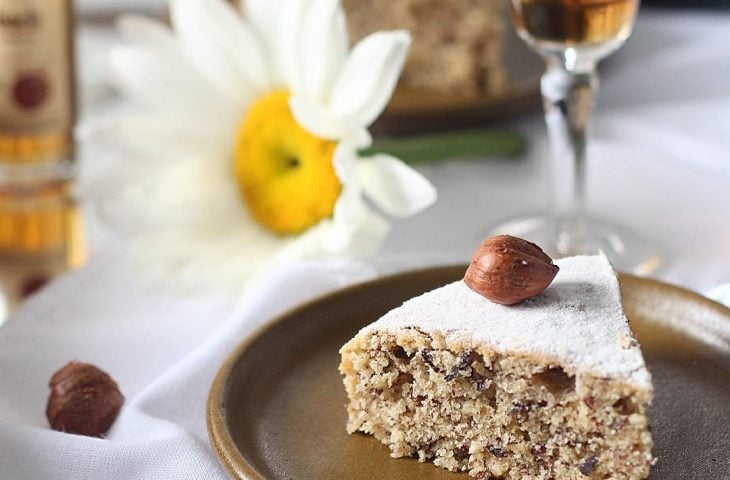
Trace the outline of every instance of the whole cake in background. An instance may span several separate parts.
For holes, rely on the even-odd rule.
[[[501,90],[505,84],[505,75],[502,63],[503,30],[505,18],[503,0],[342,0],[346,11],[351,40],[356,41],[373,32],[380,30],[403,29],[410,31],[413,41],[401,80],[402,86],[426,89],[453,94],[472,95]]]
[[[527,480],[646,479],[652,462],[652,439],[648,429],[647,408],[653,397],[651,378],[623,310],[617,278],[605,256],[586,256],[561,259],[555,263],[536,246],[523,240],[505,236],[487,240],[474,258],[465,278],[407,301],[361,331],[341,349],[341,370],[349,400],[347,431],[368,433],[390,447],[392,457],[414,457],[452,471],[464,471],[478,479]]]

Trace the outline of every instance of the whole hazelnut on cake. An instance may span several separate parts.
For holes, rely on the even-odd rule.
[[[554,264],[552,259],[538,246],[523,239],[507,235],[500,235],[488,239],[479,246],[473,257],[465,275],[464,281],[468,287],[495,303],[513,305],[540,294],[549,286],[559,271],[559,267]]]

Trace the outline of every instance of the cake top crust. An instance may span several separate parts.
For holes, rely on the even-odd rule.
[[[560,270],[554,281],[542,294],[514,306],[505,306],[493,303],[467,287],[463,281],[454,282],[409,300],[363,329],[361,333],[376,331],[395,331],[405,328],[415,328],[425,333],[440,333],[449,344],[486,345],[499,352],[520,352],[554,359],[564,367],[579,373],[584,372],[611,378],[619,378],[639,388],[651,390],[651,379],[638,345],[631,331],[622,306],[618,281],[615,273],[605,256],[576,256],[555,261]]]

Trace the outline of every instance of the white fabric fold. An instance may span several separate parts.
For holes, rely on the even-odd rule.
[[[730,283],[724,284],[714,288],[707,293],[707,296],[711,299],[729,307],[730,307]]]
[[[136,278],[126,269],[124,256],[112,251],[78,272],[66,276],[28,303],[0,332],[0,479],[151,479],[224,479],[228,478],[209,446],[205,420],[205,406],[211,382],[226,356],[252,331],[289,308],[324,293],[374,276],[374,269],[365,264],[338,261],[327,264],[299,263],[277,270],[246,294],[237,306],[219,297],[175,298],[139,287]],[[51,431],[46,424],[45,410],[50,374],[72,359],[96,364],[115,378],[127,400],[120,415],[106,439],[97,439]]]

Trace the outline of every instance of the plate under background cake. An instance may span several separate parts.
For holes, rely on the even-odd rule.
[[[348,396],[348,431],[370,433],[389,446],[394,457],[413,456],[453,471],[467,471],[476,478],[531,479],[636,479],[648,476],[652,456],[646,409],[652,398],[651,379],[623,311],[616,277],[605,257],[574,257],[556,262],[561,269],[553,284],[540,295],[515,306],[496,305],[458,281],[410,300],[363,329],[341,349],[341,367]]]

